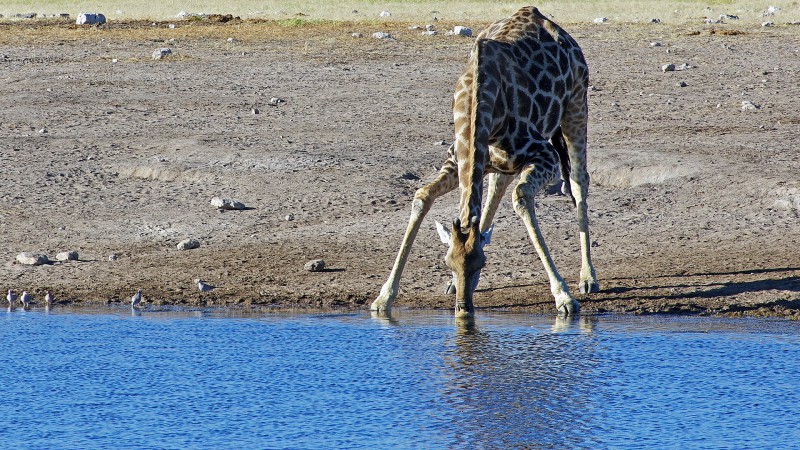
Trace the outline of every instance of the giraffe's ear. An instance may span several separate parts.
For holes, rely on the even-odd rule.
[[[438,235],[439,235],[440,241],[449,246],[451,242],[451,235],[450,231],[445,228],[442,224],[437,221],[435,223]]]
[[[485,232],[481,233],[482,241],[483,246],[490,244],[493,231],[494,227],[493,223]]]

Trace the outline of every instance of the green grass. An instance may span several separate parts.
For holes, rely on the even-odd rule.
[[[73,18],[82,12],[102,12],[109,20],[122,19],[143,19],[164,20],[175,19],[178,12],[232,14],[243,19],[256,18],[291,21],[291,26],[303,26],[307,21],[326,20],[365,21],[382,20],[412,22],[430,21],[434,16],[446,20],[492,21],[506,16],[528,2],[477,0],[428,1],[424,0],[387,1],[367,0],[332,0],[328,1],[310,0],[273,1],[257,0],[188,0],[177,3],[149,0],[120,0],[113,2],[97,0],[74,1],[64,0],[1,0],[0,14],[7,15],[34,12],[48,14],[69,13]],[[800,7],[797,0],[773,0],[756,2],[749,0],[543,0],[535,3],[545,13],[562,22],[589,22],[598,17],[605,17],[616,22],[647,22],[654,17],[668,23],[699,23],[705,17],[717,18],[721,14],[734,14],[740,16],[742,22],[756,23],[769,19],[777,23],[800,20]],[[782,7],[782,11],[767,19],[760,14],[770,5]],[[380,11],[390,11],[392,15],[385,19],[379,17]]]

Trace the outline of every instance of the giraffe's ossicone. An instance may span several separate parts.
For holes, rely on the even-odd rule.
[[[547,273],[558,311],[565,314],[577,313],[579,306],[555,267],[536,220],[534,198],[538,191],[560,175],[576,206],[582,258],[579,291],[584,294],[598,291],[599,287],[591,260],[587,207],[589,178],[586,165],[588,69],[580,47],[569,34],[532,7],[524,7],[507,19],[496,22],[477,36],[464,74],[458,79],[453,102],[455,138],[446,160],[434,181],[415,192],[410,220],[392,271],[370,309],[388,311],[399,290],[399,279],[421,222],[436,198],[458,187],[460,191],[459,216],[453,223],[446,262],[453,274],[456,297],[456,315],[469,317],[474,315],[473,296],[481,269],[485,262],[483,232],[490,228],[498,205],[508,186],[518,176],[513,193],[514,209],[523,221]],[[483,181],[488,174],[489,184],[487,204],[482,209]]]

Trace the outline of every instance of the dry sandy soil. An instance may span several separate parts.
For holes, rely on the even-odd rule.
[[[2,158],[0,260],[0,288],[32,291],[41,305],[44,289],[51,289],[62,303],[126,302],[141,287],[148,305],[260,305],[368,308],[391,268],[408,216],[412,194],[434,174],[452,138],[451,92],[465,62],[472,39],[446,36],[423,37],[404,23],[374,25],[333,23],[291,28],[274,23],[185,21],[170,29],[167,23],[112,23],[100,28],[41,22],[0,24],[0,146]],[[563,24],[583,47],[591,69],[589,164],[592,177],[590,211],[593,254],[603,292],[580,298],[584,312],[663,312],[800,317],[800,109],[800,27],[627,25]],[[507,197],[501,206],[476,300],[478,308],[507,308],[554,314],[546,276]],[[397,307],[452,308],[453,300],[441,292],[449,274],[442,261],[445,249],[435,234],[433,220],[448,222],[455,216],[457,197],[451,194],[439,200],[426,220],[406,269]],[[538,204],[538,216],[557,265],[574,290],[580,268],[575,212],[563,196],[542,196]],[[81,260],[33,267],[13,262],[20,251],[55,253],[77,249]],[[248,210],[220,212],[208,203],[216,195],[244,201]],[[324,258],[328,269],[317,274],[303,270],[304,262]],[[189,237],[201,240],[200,249],[179,252],[175,244]],[[191,281],[198,276],[220,287],[202,295]],[[159,62],[149,58],[154,49],[169,46],[175,54]],[[374,31],[389,31],[397,40],[371,39]],[[661,72],[668,62],[686,70]],[[745,99],[761,108],[743,112]],[[270,107],[271,97],[286,101]]]

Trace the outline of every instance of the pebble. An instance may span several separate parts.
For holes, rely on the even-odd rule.
[[[285,215],[285,220],[288,221],[294,221],[295,219],[295,215],[292,213]]]
[[[753,111],[758,110],[762,107],[753,103],[750,101],[746,100],[741,102],[741,110],[744,111]]]
[[[235,200],[219,197],[215,197],[211,199],[211,205],[221,210],[245,210],[245,205],[241,202]]]
[[[362,38],[364,34],[356,32],[351,34],[351,37],[358,38]]]
[[[200,247],[200,242],[196,239],[189,238],[179,242],[176,246],[178,250],[186,250],[195,249]]]
[[[66,252],[61,252],[56,255],[56,260],[61,261],[76,261],[79,259],[79,255],[77,251],[64,251]]]
[[[376,32],[372,34],[372,37],[376,39],[394,39],[389,33],[385,32]]]
[[[770,27],[774,26],[774,23],[770,21],[766,21],[768,22],[764,22],[760,25],[763,27]]]
[[[159,60],[164,58],[172,54],[172,50],[169,48],[164,47],[166,48],[159,48],[154,50],[151,56],[153,60]]]
[[[666,64],[661,67],[662,72],[666,72],[675,71],[675,65],[670,63],[671,64]]]
[[[325,267],[325,261],[321,259],[318,259],[309,261],[304,265],[304,269],[311,272],[322,272]]]
[[[686,82],[684,81],[679,81],[679,82],[675,84],[679,87],[684,87],[688,86]]]
[[[659,42],[651,42],[650,45],[650,47],[660,47],[663,45]]]
[[[108,260],[111,261],[116,261],[118,259],[118,255],[116,254],[112,254],[108,256]]]
[[[46,255],[35,253],[25,252],[21,252],[16,257],[16,261],[21,264],[38,266],[39,265],[47,264],[49,261]]]
[[[260,114],[260,110],[257,108],[252,108],[251,110],[251,114],[256,115]]]
[[[448,34],[463,36],[467,37],[471,37],[473,34],[472,30],[470,28],[463,26],[454,26],[453,28]]]
[[[390,17],[391,15],[392,14],[388,11],[383,11],[380,13],[380,17]]]
[[[77,16],[76,24],[81,25],[85,25],[102,24],[106,23],[106,19],[104,15],[100,13],[82,13]]]
[[[608,21],[608,19],[604,17],[600,17],[595,19],[592,21],[596,24],[599,24],[604,23]]]
[[[276,106],[279,104],[284,103],[287,101],[285,99],[278,97],[273,97],[269,100],[268,105],[272,106]]]

